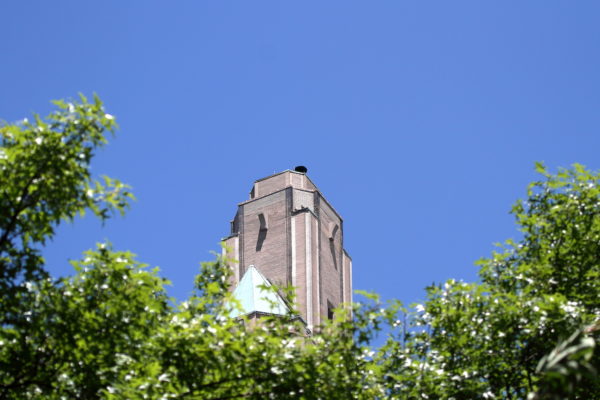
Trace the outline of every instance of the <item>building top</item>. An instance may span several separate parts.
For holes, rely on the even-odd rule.
[[[310,192],[318,192],[321,196],[321,200],[325,201],[335,214],[342,220],[342,218],[335,208],[331,205],[312,181],[306,174],[307,168],[303,166],[299,166],[292,170],[287,170],[256,180],[253,185],[249,199],[237,204],[240,206],[254,201],[269,195],[283,190],[289,187],[303,191]]]
[[[308,177],[305,172],[294,171],[290,170],[286,170],[255,181],[250,194],[250,200],[256,199],[278,191],[287,187],[291,187],[310,191],[318,191],[317,187]]]
[[[286,315],[289,311],[289,309],[281,297],[273,290],[265,289],[272,286],[267,279],[263,277],[253,265],[251,265],[233,292],[233,297],[240,303],[241,309],[233,309],[230,316],[234,318],[244,315],[255,313],[282,315]]]

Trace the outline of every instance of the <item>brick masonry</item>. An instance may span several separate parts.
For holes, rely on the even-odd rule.
[[[288,170],[256,181],[250,193],[250,199],[238,205],[238,210],[231,224],[231,235],[224,240],[228,250],[227,256],[235,261],[229,263],[234,272],[232,280],[233,288],[238,283],[248,266],[253,265],[271,282],[278,285],[293,285],[296,289],[297,310],[310,329],[328,317],[328,304],[336,307],[341,303],[350,302],[352,298],[352,261],[343,247],[343,220],[325,199],[306,174]]]

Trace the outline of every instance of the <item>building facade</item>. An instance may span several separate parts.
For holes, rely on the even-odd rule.
[[[248,200],[238,204],[238,209],[231,223],[231,234],[223,240],[229,250],[227,257],[238,261],[230,265],[233,270],[233,288],[237,286],[252,265],[270,282],[279,286],[292,285],[296,291],[296,305],[301,317],[309,329],[319,325],[325,318],[331,318],[333,307],[352,301],[352,260],[343,247],[343,220],[308,177],[304,167],[296,167],[295,171],[287,170],[258,180],[254,183]]]

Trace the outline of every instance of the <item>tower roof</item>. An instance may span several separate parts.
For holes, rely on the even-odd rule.
[[[282,190],[288,187],[292,187],[296,189],[300,189],[308,191],[318,191],[316,186],[304,172],[287,170],[256,180],[254,183],[250,193],[250,198],[248,201],[254,200]]]
[[[284,315],[288,313],[289,309],[281,297],[275,291],[264,289],[272,286],[258,271],[252,264],[246,272],[234,291],[232,296],[241,304],[241,310],[237,309],[233,309],[229,315],[234,318],[256,312],[268,314]]]

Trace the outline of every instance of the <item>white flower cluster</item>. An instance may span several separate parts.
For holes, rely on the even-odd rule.
[[[569,314],[570,317],[574,319],[578,318],[582,311],[581,309],[581,305],[579,302],[575,301],[567,301],[567,303],[561,305],[561,309],[566,313]]]

